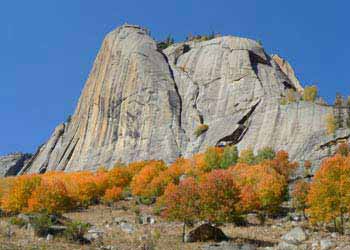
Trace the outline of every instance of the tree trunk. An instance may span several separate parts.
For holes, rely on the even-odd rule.
[[[187,223],[183,222],[183,228],[182,237],[182,241],[185,242],[186,230],[186,224]]]

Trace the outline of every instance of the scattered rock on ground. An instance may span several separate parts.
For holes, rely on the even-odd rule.
[[[296,227],[294,228],[282,237],[282,240],[288,243],[295,244],[299,244],[306,240],[307,238],[307,236],[303,229],[300,227]]]
[[[329,250],[334,248],[335,247],[335,243],[328,239],[322,239],[320,242],[320,250]]]
[[[121,224],[120,222],[120,228],[123,232],[131,234],[132,233],[135,231],[134,226],[131,224],[126,222],[122,222]]]
[[[209,224],[205,223],[207,224],[203,224],[191,231],[186,235],[185,240],[187,242],[196,242],[215,241],[217,242],[222,241],[228,240],[228,238],[223,232],[221,229],[214,227]]]
[[[238,244],[230,242],[223,242],[219,243],[206,245],[202,247],[202,250],[254,250],[258,249],[253,245],[249,244]]]

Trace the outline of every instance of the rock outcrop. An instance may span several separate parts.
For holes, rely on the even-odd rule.
[[[18,153],[13,153],[8,155],[0,157],[0,177],[14,176],[18,174],[20,171],[27,163],[31,157],[32,156],[28,154]]]
[[[137,26],[125,25],[107,35],[85,86],[74,114],[69,122],[58,126],[51,137],[38,151],[21,173],[55,170],[73,171],[85,169],[95,169],[101,165],[110,167],[117,161],[128,162],[147,159],[163,159],[168,162],[173,162],[179,156],[188,156],[204,150],[209,146],[235,144],[241,149],[250,147],[255,150],[267,146],[287,150],[290,154],[292,159],[302,161],[307,159],[318,162],[332,150],[339,140],[348,140],[350,131],[344,128],[333,137],[327,136],[325,132],[325,119],[328,114],[334,111],[332,107],[302,101],[282,106],[280,102],[290,88],[299,96],[302,89],[290,65],[278,57],[270,57],[259,44],[253,40],[231,36],[217,37],[208,41],[199,42],[195,41],[175,44],[162,51],[157,50],[157,44],[150,36],[147,30]],[[206,125],[208,129],[198,137],[195,132],[200,125]]]

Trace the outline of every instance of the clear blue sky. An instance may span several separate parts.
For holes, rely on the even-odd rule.
[[[125,1],[111,0],[36,0],[32,1],[2,0],[0,6],[0,28],[1,32],[0,47],[0,155],[15,151],[34,152],[39,145],[45,142],[54,128],[72,114],[97,52],[106,33],[126,22],[141,25],[149,28],[156,39],[163,39],[170,33],[178,40],[184,39],[188,33],[208,33],[212,31],[257,39],[261,40],[268,53],[278,53],[290,61],[303,84],[317,83],[321,94],[328,101],[333,101],[336,92],[342,92],[345,96],[350,94],[349,64],[350,54],[350,2],[337,0],[332,1],[300,0],[289,1],[271,0],[267,1],[257,0],[221,0],[215,1],[207,0],[141,1],[129,0]]]

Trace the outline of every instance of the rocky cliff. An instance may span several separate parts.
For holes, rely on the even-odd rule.
[[[31,157],[31,155],[27,154],[17,153],[13,153],[8,155],[0,157],[0,177],[17,175],[26,164],[27,164]]]
[[[241,149],[250,147],[256,150],[265,146],[288,150],[292,159],[301,161],[308,159],[318,162],[329,153],[340,140],[348,140],[350,133],[347,129],[339,130],[335,136],[326,136],[325,116],[334,111],[332,107],[302,101],[282,106],[279,101],[291,90],[300,95],[303,90],[290,65],[280,57],[268,55],[259,43],[249,39],[230,36],[217,37],[208,41],[195,41],[175,44],[162,51],[157,50],[157,43],[152,39],[147,30],[137,26],[125,25],[107,35],[102,45],[78,103],[76,110],[69,123],[62,124],[57,127],[50,138],[37,152],[21,173],[54,170],[74,171],[84,169],[96,169],[99,165],[111,166],[117,161],[127,162],[146,159],[163,159],[168,162],[174,161],[178,156],[188,156],[204,150],[209,146],[235,144]],[[209,129],[198,137],[195,133],[200,125],[207,125]]]

